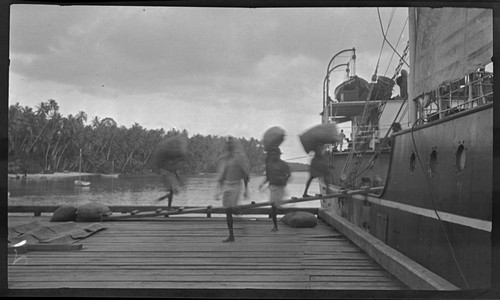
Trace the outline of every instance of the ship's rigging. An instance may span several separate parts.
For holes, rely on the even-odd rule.
[[[378,108],[378,113],[376,118],[372,118],[368,124],[369,102],[372,98],[373,88],[378,78],[378,70],[384,46],[386,43],[392,48],[393,52],[385,73],[387,73],[395,53],[400,58],[394,74],[390,80],[394,80],[402,71],[403,64],[409,66],[406,60],[409,48],[409,41],[407,42],[402,54],[399,54],[392,44],[387,38],[387,33],[389,30],[394,15],[395,9],[392,10],[390,19],[384,32],[384,30],[380,13],[379,8],[377,8],[378,17],[383,37],[382,43],[376,66],[371,80],[369,92],[364,105],[362,115],[355,129],[352,140],[352,146],[350,150],[341,173],[341,188],[352,188],[357,185],[357,181],[362,174],[371,167],[384,147],[386,146],[389,134],[392,130],[387,131],[382,141],[376,148],[368,166],[360,171],[361,158],[370,148],[370,142],[374,135],[378,130],[380,118],[385,108],[388,98],[383,98]],[[401,111],[406,103],[406,98],[403,97],[403,101],[397,115],[392,123],[399,123],[407,111],[407,107],[400,116]],[[407,18],[396,43],[398,45],[402,37],[408,21]],[[403,96],[402,89],[400,85],[400,95]],[[334,119],[336,118],[337,110],[335,110]],[[377,99],[377,94],[373,98]],[[381,91],[377,89],[376,93]]]

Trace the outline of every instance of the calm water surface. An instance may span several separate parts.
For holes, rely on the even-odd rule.
[[[66,204],[76,206],[89,202],[98,202],[109,206],[116,205],[167,205],[166,200],[156,203],[156,199],[166,194],[165,190],[158,177],[140,178],[109,178],[98,176],[87,176],[83,179],[91,182],[90,187],[74,187],[74,177],[48,177],[44,178],[30,177],[26,179],[19,179],[9,178],[9,190],[10,194],[9,205],[59,205]],[[214,200],[216,192],[216,184],[217,174],[202,176],[188,177],[185,185],[178,195],[174,195],[173,206],[221,206],[223,202]],[[269,190],[259,191],[258,186],[264,180],[263,176],[251,177],[249,185],[249,198],[241,200],[240,204],[247,204],[254,200],[256,203],[268,201],[269,197]],[[308,176],[308,172],[294,172],[287,186],[285,198],[298,197],[302,195]],[[292,204],[286,206],[305,207],[320,207],[319,200]],[[314,179],[308,193],[312,195],[319,193],[318,181]]]

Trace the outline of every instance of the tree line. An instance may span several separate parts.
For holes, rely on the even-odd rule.
[[[205,136],[198,134],[190,136],[186,130],[171,129],[167,132],[163,129],[146,129],[136,122],[129,128],[119,125],[111,118],[103,118],[95,117],[87,124],[87,114],[82,111],[75,115],[62,116],[59,111],[59,106],[55,100],[51,99],[42,103],[34,109],[28,106],[22,106],[17,103],[9,107],[8,118],[8,173],[47,173],[69,171],[79,171],[79,162],[80,148],[82,153],[81,171],[91,173],[145,174],[151,172],[151,166],[148,162],[156,145],[166,138],[177,135],[184,135],[188,140],[188,153],[184,173],[189,174],[212,173],[217,172],[218,158],[223,150],[225,137],[209,135]],[[253,174],[262,174],[265,169],[264,163],[265,157],[264,149],[260,141],[254,138],[239,138],[249,160],[250,170]]]

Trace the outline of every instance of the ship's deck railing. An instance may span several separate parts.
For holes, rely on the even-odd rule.
[[[358,132],[358,138],[353,141],[353,137],[348,137],[349,142],[344,141],[343,145],[342,150],[345,151],[349,149],[354,145],[358,149],[363,145],[369,142],[369,149],[374,150],[377,148],[377,144],[381,143],[383,136],[381,136],[381,132],[385,132],[391,128],[391,125],[371,125],[367,126],[352,126],[351,128],[352,132]],[[328,150],[333,150],[335,147],[335,145],[331,145]]]
[[[418,117],[426,122],[431,122],[444,117],[485,104],[489,102],[493,101],[493,73],[477,72],[459,80],[442,86],[437,90],[425,95],[426,100],[422,104],[418,112]]]

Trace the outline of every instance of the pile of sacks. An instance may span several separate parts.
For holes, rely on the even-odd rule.
[[[90,202],[77,207],[70,205],[63,205],[56,209],[53,214],[50,220],[52,222],[66,222],[70,221],[83,222],[97,222],[101,221],[102,216],[110,213],[111,212],[110,208],[106,205],[99,203]]]

